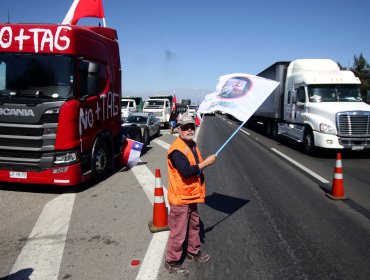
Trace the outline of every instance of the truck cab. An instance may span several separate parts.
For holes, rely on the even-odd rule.
[[[279,86],[254,113],[253,119],[266,125],[268,135],[274,138],[278,136],[286,137],[300,143],[304,152],[311,155],[317,148],[361,150],[370,149],[370,106],[361,100],[360,81],[353,72],[340,70],[337,63],[329,59],[298,59],[290,62],[277,62],[261,72],[258,76],[275,80],[281,82]]]
[[[291,125],[285,125],[284,132],[291,137],[302,141],[305,151],[309,152],[316,146],[324,148],[341,148],[360,149],[370,148],[370,134],[366,127],[368,123],[367,119],[370,117],[369,106],[362,102],[359,79],[350,71],[340,71],[337,64],[333,61],[329,60],[297,60],[289,66],[287,79],[284,112],[285,121]]]
[[[172,108],[172,96],[154,96],[147,99],[145,100],[143,108],[143,112],[152,112],[160,121],[162,126],[165,127],[169,127],[169,121]]]
[[[123,121],[133,112],[137,112],[138,110],[137,111],[136,101],[133,99],[121,99],[121,117]]]
[[[121,96],[121,69],[116,30],[104,27],[46,24],[0,24],[0,181],[9,182],[57,185],[67,186],[79,184],[91,178],[100,180],[106,176],[113,167],[115,159],[119,157],[122,145],[120,100]]]

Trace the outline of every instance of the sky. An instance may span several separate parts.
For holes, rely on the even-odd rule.
[[[122,71],[123,94],[148,95],[153,92],[161,92],[165,93],[193,91],[214,92],[219,75],[240,72],[255,75],[277,61],[284,61],[302,58],[330,58],[346,67],[353,67],[354,55],[362,54],[370,64],[370,39],[369,35],[370,19],[370,0],[341,1],[337,0],[287,0],[283,1],[269,0],[263,1],[231,0],[103,0],[105,16],[107,26],[118,30]],[[60,0],[56,1],[44,0],[1,0],[0,22],[7,22],[9,17],[11,23],[61,23],[74,0]],[[79,20],[78,25],[98,25],[101,20],[88,18]]]

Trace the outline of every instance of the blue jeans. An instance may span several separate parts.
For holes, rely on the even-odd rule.
[[[175,128],[176,126],[176,121],[170,121],[170,127]]]

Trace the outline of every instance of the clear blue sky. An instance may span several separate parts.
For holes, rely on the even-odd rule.
[[[219,75],[237,72],[256,74],[275,62],[300,58],[330,58],[347,67],[353,65],[353,56],[362,53],[370,64],[370,15],[370,0],[341,1],[337,0],[287,0],[283,1],[209,0],[103,0],[107,26],[117,29],[119,35],[124,91],[140,92],[141,91],[170,90],[178,88],[200,88],[214,91]],[[9,14],[11,22],[61,23],[74,0],[1,0],[0,22],[6,22]],[[98,19],[82,19],[78,24],[98,24]]]

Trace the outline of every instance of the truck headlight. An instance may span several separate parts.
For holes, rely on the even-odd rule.
[[[334,135],[336,134],[336,130],[333,127],[329,125],[324,123],[320,123],[320,132],[328,134],[332,134]]]
[[[71,164],[75,163],[79,161],[80,155],[79,151],[66,151],[64,152],[59,152],[55,153],[54,158],[54,165],[64,165]]]

